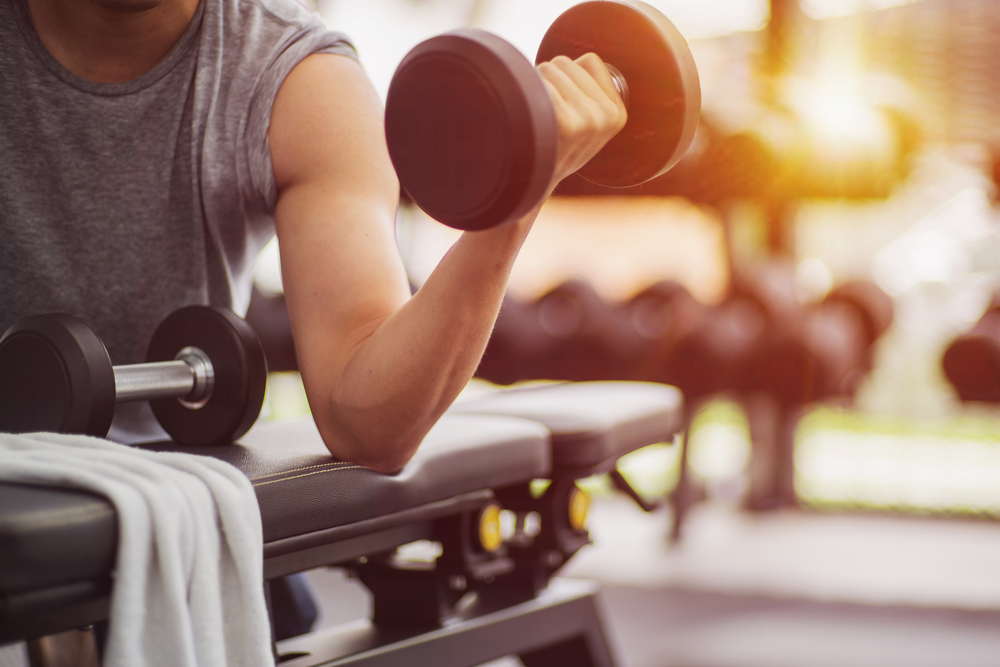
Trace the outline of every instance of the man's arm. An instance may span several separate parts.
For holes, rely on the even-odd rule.
[[[385,146],[382,105],[358,63],[336,55],[313,55],[298,65],[282,85],[273,107],[269,137],[279,195],[276,214],[284,283],[302,376],[317,426],[332,455],[386,472],[399,470],[417,449],[417,445],[473,375],[492,330],[515,256],[537,213],[537,209],[520,221],[485,231],[464,233],[412,299],[394,237],[398,184]],[[540,68],[555,105],[560,131],[556,182],[584,164],[625,123],[624,110],[599,59],[586,57],[575,63],[564,58]]]

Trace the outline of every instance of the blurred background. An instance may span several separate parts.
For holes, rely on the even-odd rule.
[[[600,579],[625,665],[1000,665],[1000,304],[1000,210],[996,200],[1000,150],[1000,2],[988,0],[661,0],[653,2],[688,39],[700,72],[703,100],[701,124],[691,150],[672,171],[637,188],[607,190],[570,176],[544,208],[516,264],[504,308],[478,374],[485,384],[559,380],[648,380],[678,385],[688,399],[688,437],[631,454],[620,470],[653,510],[645,512],[601,478],[588,483],[597,500],[590,526],[597,543],[567,566],[567,574]],[[419,41],[456,27],[471,26],[496,32],[532,59],[546,28],[572,0],[320,0],[314,6],[331,28],[348,33],[383,100],[396,64]],[[282,340],[280,269],[273,244],[260,256],[251,318],[271,341],[267,417],[279,420],[308,412],[291,347]],[[399,211],[396,238],[416,289],[459,235],[404,202]],[[313,573],[324,598],[324,624],[366,614],[364,592],[332,573]]]

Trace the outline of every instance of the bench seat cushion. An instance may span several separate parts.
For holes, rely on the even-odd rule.
[[[261,512],[265,545],[278,540],[364,520],[466,493],[545,476],[549,470],[548,433],[540,424],[516,418],[445,414],[425,438],[413,459],[398,474],[384,475],[355,464],[341,462],[331,457],[311,419],[265,423],[251,430],[238,444],[203,447],[184,447],[173,444],[152,445],[156,450],[183,451],[211,456],[227,462],[244,472],[254,485]]]
[[[357,465],[337,461],[330,456],[311,420],[267,423],[254,428],[235,445],[185,448],[169,442],[145,446],[158,451],[186,451],[227,461],[245,473],[253,483],[261,511],[265,549],[284,553],[299,546],[315,547],[345,534],[332,529],[352,526],[377,528],[388,524],[371,520],[390,516],[430,518],[455,510],[446,500],[544,476],[550,471],[548,433],[539,423],[514,418],[447,415],[430,431],[413,460],[398,474],[383,475]],[[13,619],[34,610],[54,609],[107,594],[117,546],[117,522],[113,506],[106,499],[86,491],[8,483],[0,483],[0,627],[13,628]],[[414,515],[413,508],[428,508]],[[0,641],[11,638],[0,632]]]
[[[683,427],[683,400],[681,392],[673,387],[657,383],[603,381],[565,383],[516,387],[478,394],[453,406],[451,413],[504,415],[520,417],[544,424],[552,433],[552,463],[555,474],[582,475],[605,471],[613,466],[618,457],[647,445],[670,441]]]

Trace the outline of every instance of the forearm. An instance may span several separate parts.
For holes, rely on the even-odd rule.
[[[382,322],[356,346],[323,404],[314,406],[314,413],[326,442],[334,454],[384,471],[399,469],[415,452],[421,440],[470,379],[479,363],[497,316],[514,259],[537,213],[537,209],[520,221],[491,230],[465,233],[450,250],[415,296]]]

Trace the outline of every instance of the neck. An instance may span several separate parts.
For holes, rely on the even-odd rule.
[[[37,33],[47,50],[65,68],[81,78],[98,83],[115,83],[129,81],[146,73],[163,59],[184,33],[194,16],[199,0],[28,0],[28,5]]]

